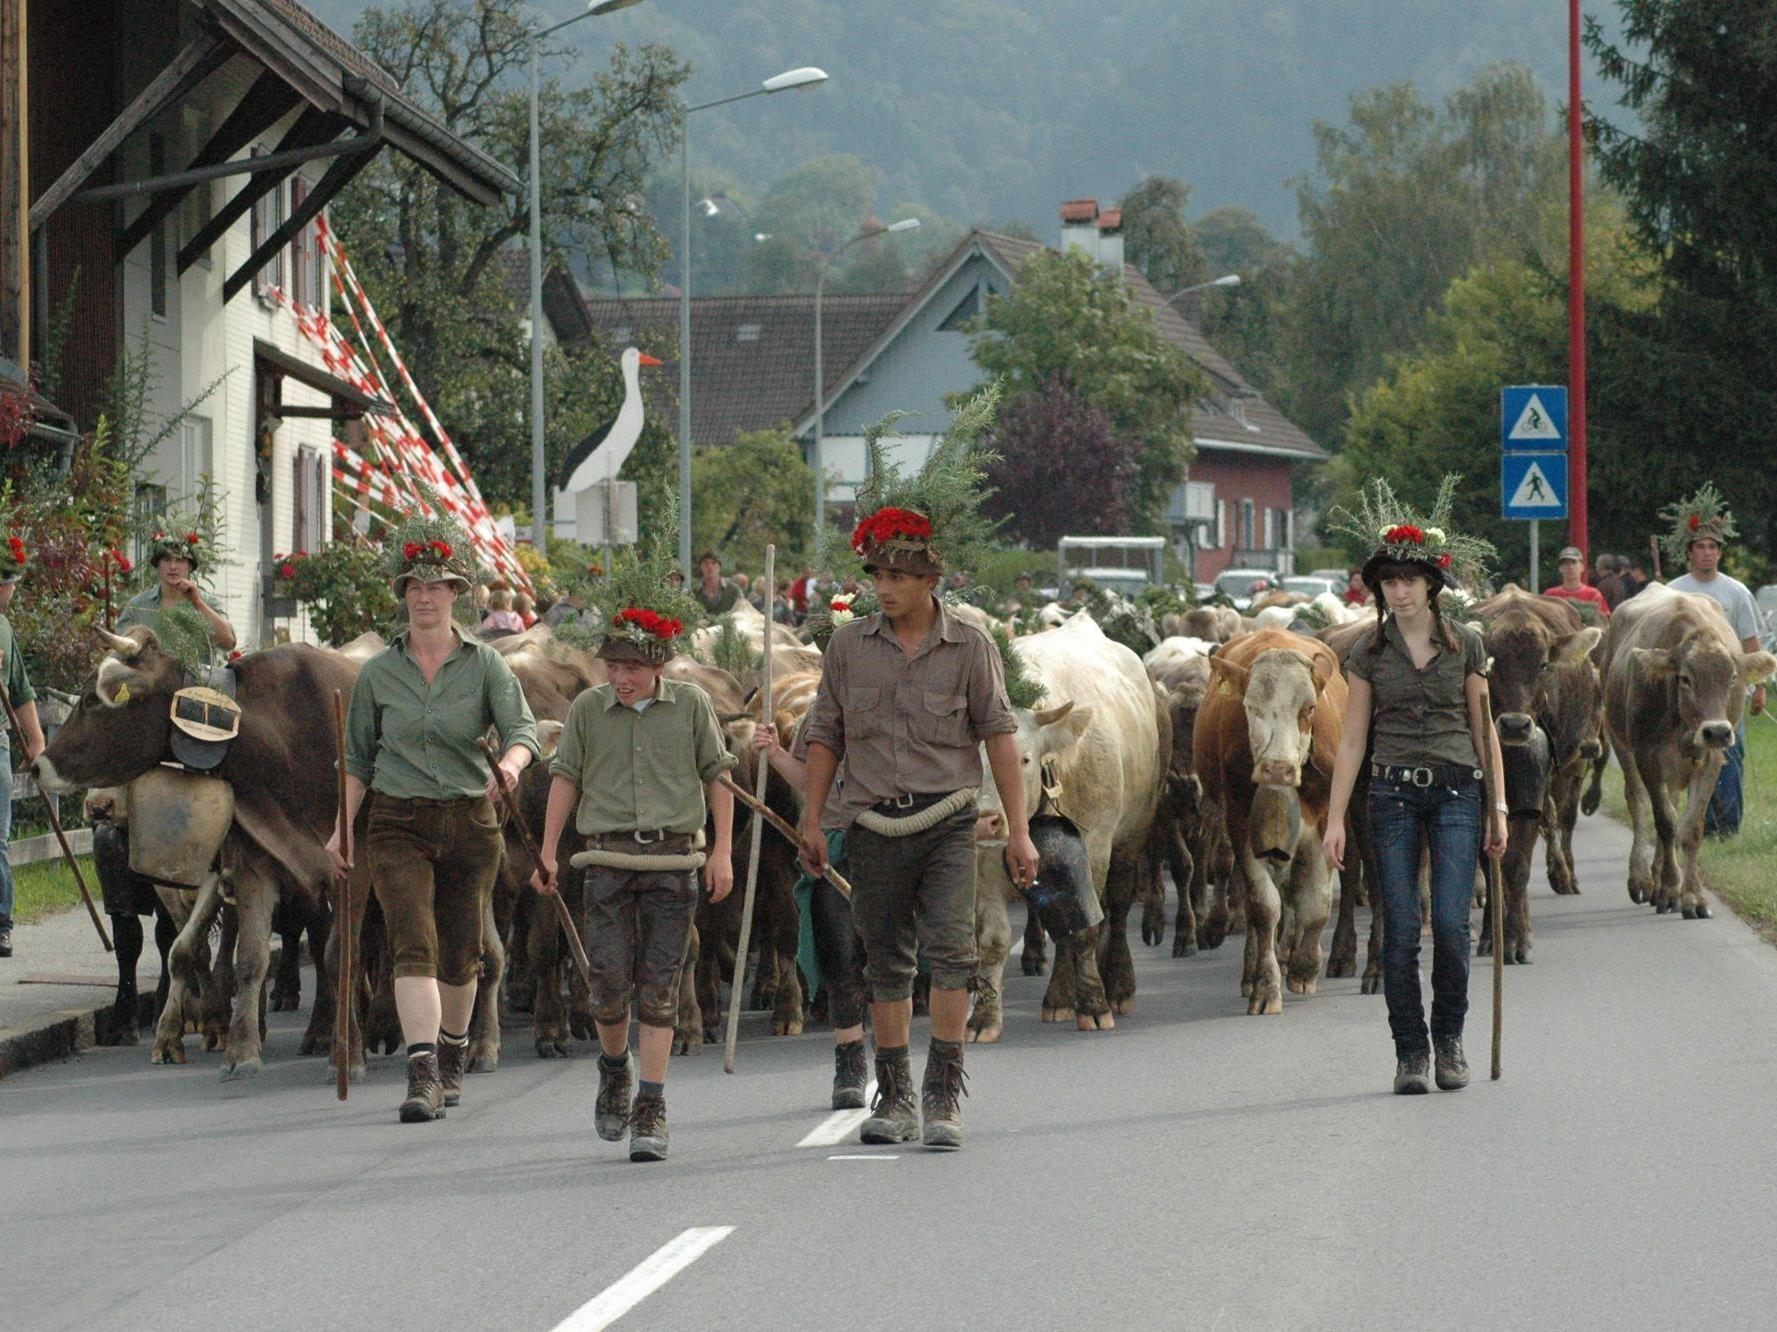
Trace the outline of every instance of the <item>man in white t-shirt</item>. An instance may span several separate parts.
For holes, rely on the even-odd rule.
[[[1719,570],[1724,543],[1736,534],[1731,514],[1712,485],[1706,484],[1696,495],[1674,507],[1675,529],[1668,541],[1669,550],[1681,546],[1688,562],[1688,572],[1670,581],[1672,590],[1708,596],[1720,604],[1745,653],[1760,651],[1763,620],[1751,591],[1741,582]],[[1730,748],[1705,817],[1705,834],[1728,838],[1738,834],[1743,812],[1743,778],[1745,751],[1745,730],[1743,721]],[[1762,681],[1753,687],[1748,707],[1754,716],[1765,709],[1766,687]]]

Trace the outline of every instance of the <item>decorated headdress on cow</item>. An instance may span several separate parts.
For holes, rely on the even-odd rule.
[[[1739,536],[1732,515],[1721,495],[1712,482],[1707,482],[1692,495],[1666,506],[1659,513],[1660,518],[1671,526],[1664,543],[1670,557],[1681,562],[1687,558],[1691,544],[1697,540],[1708,539],[1722,545]]]
[[[28,563],[28,551],[22,538],[16,534],[9,534],[0,549],[0,584],[15,583],[22,578]]]
[[[884,443],[903,414],[892,413],[865,431],[869,480],[857,493],[858,520],[850,545],[867,573],[883,569],[921,576],[944,573],[947,555],[965,567],[976,566],[998,524],[982,516],[981,506],[991,492],[986,481],[986,467],[997,458],[980,443],[995,419],[1000,389],[994,384],[972,395],[955,413],[951,426],[917,473],[908,477],[887,455]]]
[[[384,559],[397,599],[403,598],[406,582],[411,578],[427,583],[450,582],[461,593],[471,591],[476,580],[477,570],[470,538],[454,520],[439,514],[409,518],[395,527],[384,540]]]
[[[669,581],[666,575],[673,569],[671,552],[666,547],[669,535],[678,531],[676,495],[669,495],[652,538],[645,545],[615,556],[612,569],[599,592],[599,601],[607,614],[596,656],[608,661],[632,661],[652,665],[664,664],[676,654],[684,631],[698,622],[702,610],[680,584]]]
[[[152,532],[148,564],[157,569],[162,559],[175,558],[188,561],[192,573],[197,572],[202,561],[202,536],[194,529],[170,534],[162,529]]]
[[[1443,479],[1430,512],[1423,515],[1399,497],[1387,481],[1379,478],[1360,489],[1356,511],[1339,506],[1331,511],[1329,529],[1373,549],[1362,569],[1362,580],[1380,600],[1379,573],[1385,566],[1405,564],[1423,569],[1434,591],[1440,590],[1453,580],[1471,588],[1480,585],[1496,552],[1491,542],[1456,531],[1451,514],[1460,476],[1448,473]]]

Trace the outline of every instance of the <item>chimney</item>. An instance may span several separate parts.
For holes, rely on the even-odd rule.
[[[1122,217],[1120,209],[1108,209],[1101,212],[1096,220],[1097,240],[1097,262],[1121,279],[1124,266],[1124,241],[1122,231]]]
[[[1075,249],[1081,250],[1096,263],[1098,259],[1098,243],[1097,220],[1099,216],[1098,201],[1093,198],[1065,201],[1061,206],[1061,250],[1065,254]]]

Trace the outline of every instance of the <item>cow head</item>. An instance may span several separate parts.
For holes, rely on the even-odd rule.
[[[1549,717],[1554,710],[1554,697],[1563,672],[1585,666],[1603,633],[1598,627],[1587,627],[1568,633],[1559,632],[1537,617],[1527,617],[1488,628],[1486,647],[1493,660],[1490,690],[1500,743],[1508,747],[1529,744],[1538,717]]]
[[[151,630],[139,626],[126,635],[97,631],[108,650],[71,713],[32,768],[40,787],[56,794],[82,787],[121,786],[154,767],[168,752],[172,695],[185,684],[182,664],[161,650]]]
[[[1777,670],[1777,658],[1768,652],[1738,653],[1702,634],[1691,634],[1673,648],[1635,648],[1634,659],[1643,680],[1669,682],[1675,693],[1680,722],[1693,749],[1722,751],[1730,747],[1742,708],[1743,686],[1765,679]]]
[[[1091,724],[1094,709],[1087,705],[1076,705],[1069,701],[1040,709],[1016,709],[1018,728],[1015,739],[1021,765],[1027,818],[1034,817],[1040,805],[1046,770],[1051,777]],[[990,840],[1005,835],[997,789],[993,781],[983,784],[981,800],[982,817],[977,828],[978,838]]]
[[[1219,655],[1211,660],[1212,675],[1218,680],[1217,686],[1241,693],[1253,762],[1252,781],[1259,786],[1300,787],[1303,768],[1311,752],[1313,718],[1317,700],[1333,669],[1322,656],[1309,657],[1292,649],[1282,648],[1261,652],[1247,668],[1236,665]]]

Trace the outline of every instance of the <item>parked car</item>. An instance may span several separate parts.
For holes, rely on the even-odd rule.
[[[1244,612],[1250,609],[1255,596],[1277,585],[1278,577],[1274,571],[1261,569],[1230,569],[1223,572],[1216,578],[1214,586],[1217,593],[1228,599],[1235,609]]]
[[[1346,579],[1342,576],[1336,581],[1316,575],[1287,576],[1281,580],[1285,591],[1311,598],[1325,593],[1337,598],[1341,596],[1346,585]]]
[[[1349,577],[1348,570],[1340,568],[1322,568],[1309,571],[1307,577],[1327,580],[1333,583],[1336,589],[1341,591],[1347,586]]]

